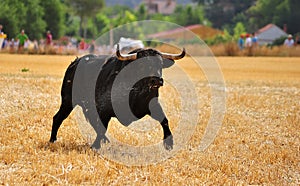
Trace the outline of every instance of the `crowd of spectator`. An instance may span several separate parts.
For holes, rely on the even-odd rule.
[[[105,54],[110,53],[111,50],[109,46],[96,46],[94,40],[87,42],[82,37],[80,41],[73,37],[69,37],[65,36],[58,40],[53,40],[52,34],[50,30],[46,31],[44,38],[39,40],[32,40],[30,39],[23,28],[18,35],[14,38],[8,39],[6,34],[3,31],[3,25],[0,24],[0,50],[11,53],[20,53],[43,54],[77,54],[94,53],[101,54],[101,53]]]
[[[112,47],[108,46],[96,46],[94,40],[87,42],[82,37],[79,42],[75,37],[63,37],[60,39],[54,41],[50,30],[46,31],[44,39],[36,40],[32,40],[30,39],[23,28],[18,35],[14,38],[8,39],[6,34],[3,31],[3,25],[0,24],[0,50],[7,51],[11,53],[21,53],[44,54],[83,54],[88,53],[107,54],[112,52]],[[258,39],[255,33],[250,34],[248,33],[246,34],[241,34],[238,40],[238,46],[240,50],[247,49],[251,54],[258,46]],[[284,46],[288,47],[292,47],[297,43],[298,39],[297,37],[295,42],[292,36],[293,35],[288,35],[283,44]]]
[[[249,33],[245,34],[241,34],[238,40],[238,46],[240,50],[247,49],[252,49],[257,47],[258,45],[258,39],[255,33],[251,34],[247,34]],[[294,40],[292,35],[290,33],[285,40],[284,39],[283,46],[288,47],[292,47],[296,45],[299,39],[296,36],[296,41]]]
[[[241,34],[239,39],[238,41],[238,45],[241,51],[242,50],[245,48],[257,47],[258,45],[258,39],[255,33],[251,34]]]

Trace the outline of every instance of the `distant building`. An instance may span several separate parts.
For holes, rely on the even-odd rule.
[[[256,32],[256,35],[258,39],[258,44],[261,45],[265,45],[273,43],[275,40],[281,37],[286,36],[287,38],[287,33],[283,30],[277,26],[273,24],[269,24],[260,29]]]
[[[148,12],[148,14],[153,14],[158,13],[166,15],[170,15],[171,14],[175,11],[176,5],[176,1],[174,0],[144,0],[143,3],[144,3],[146,8]]]

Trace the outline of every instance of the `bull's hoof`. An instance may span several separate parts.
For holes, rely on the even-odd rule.
[[[91,149],[95,149],[96,150],[100,149],[101,145],[100,147],[100,141],[96,142],[95,140],[91,147]]]
[[[163,144],[165,149],[170,151],[171,150],[173,149],[173,136],[172,135],[170,136],[165,139],[164,138]]]
[[[96,139],[92,145],[91,148],[96,149],[97,150],[101,148],[101,143],[105,143],[103,144],[108,143],[110,142],[108,138],[105,136],[101,136],[101,138],[96,138]]]
[[[52,138],[48,141],[51,143],[53,143],[57,140]]]
[[[100,143],[107,144],[105,143],[110,143],[109,139],[104,135],[102,138],[101,136]]]

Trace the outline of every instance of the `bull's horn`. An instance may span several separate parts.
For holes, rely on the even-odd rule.
[[[181,59],[185,56],[186,52],[184,47],[182,51],[180,54],[176,54],[162,53],[161,54],[163,58],[171,59],[176,60],[177,60]]]
[[[131,60],[135,60],[137,59],[137,55],[136,53],[130,54],[121,54],[119,47],[119,44],[117,44],[117,48],[116,53],[117,58],[121,61]]]

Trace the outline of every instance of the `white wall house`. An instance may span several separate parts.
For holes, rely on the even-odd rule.
[[[256,32],[256,35],[258,39],[258,44],[261,45],[265,45],[273,43],[273,41],[281,37],[286,36],[287,38],[287,33],[282,30],[282,29],[277,26],[273,24],[269,24],[267,25]]]

